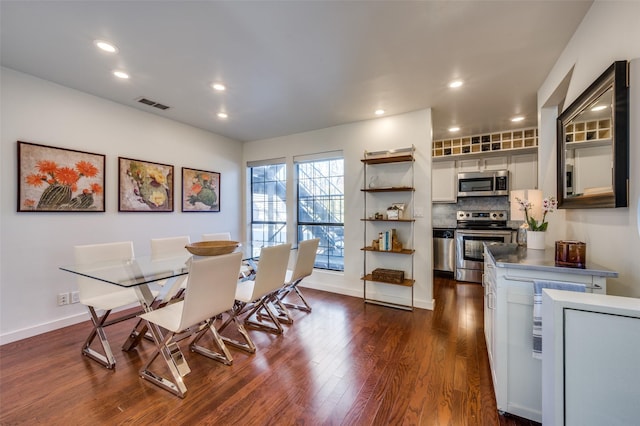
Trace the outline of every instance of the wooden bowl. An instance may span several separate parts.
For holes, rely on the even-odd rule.
[[[202,241],[188,244],[185,247],[191,254],[202,256],[214,256],[232,253],[240,243],[236,241],[220,240],[218,241]]]

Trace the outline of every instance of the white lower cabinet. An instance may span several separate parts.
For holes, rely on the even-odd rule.
[[[597,292],[606,294],[606,278],[582,273],[574,273],[568,268],[558,268],[552,272],[497,266],[485,249],[485,265],[483,283],[485,290],[484,314],[485,336],[498,411],[509,413],[538,422],[542,422],[542,371],[541,360],[532,357],[533,345],[532,333],[533,327],[533,280],[537,279],[585,283],[590,289],[596,283],[600,288]]]

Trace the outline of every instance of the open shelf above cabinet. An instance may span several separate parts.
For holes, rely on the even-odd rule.
[[[512,130],[486,134],[475,135],[441,140],[437,140],[433,142],[432,155],[433,159],[441,159],[455,157],[475,157],[487,154],[506,151],[516,151],[520,152],[537,150],[538,144],[538,135],[537,128],[526,128],[524,129]]]

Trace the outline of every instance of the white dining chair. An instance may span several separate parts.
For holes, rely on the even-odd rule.
[[[298,246],[296,261],[293,269],[288,269],[286,273],[284,284],[278,295],[278,300],[276,305],[280,314],[278,318],[282,322],[291,323],[293,320],[287,308],[291,308],[311,312],[311,307],[306,300],[298,286],[301,281],[313,273],[314,266],[320,238],[301,241]],[[303,304],[296,304],[285,302],[284,299],[292,292],[297,294]]]
[[[156,328],[153,334],[156,341],[156,350],[140,371],[141,377],[182,398],[187,390],[183,379],[183,375],[175,363],[171,347],[183,339],[195,335],[190,347],[193,351],[228,365],[232,365],[233,359],[214,325],[215,317],[232,309],[234,305],[237,280],[242,254],[238,252],[225,255],[195,258],[190,262],[189,275],[189,283],[183,300],[143,314],[139,316],[149,323],[168,331],[164,337]],[[150,366],[159,355],[163,357],[171,373],[173,380],[161,376],[159,372],[150,371]],[[212,350],[196,344],[207,331],[211,331],[216,350]]]
[[[116,361],[108,342],[104,328],[113,324],[136,317],[140,312],[125,314],[107,319],[113,309],[124,307],[134,304],[139,306],[139,298],[133,289],[119,287],[87,277],[79,276],[77,280],[80,302],[87,306],[93,324],[93,328],[82,349],[82,354],[96,361],[109,369],[114,369]],[[79,245],[74,247],[75,261],[77,265],[85,265],[103,262],[132,260],[134,256],[133,243],[130,241],[101,244]],[[102,353],[91,347],[96,335],[99,339]],[[103,311],[102,315],[98,315],[96,311]]]
[[[161,261],[164,259],[183,255],[187,256],[189,254],[184,246],[190,244],[190,236],[176,236],[178,237],[155,238],[151,240],[151,259]],[[179,297],[186,287],[188,279],[188,275],[184,275],[172,279],[159,281],[155,283],[164,287],[161,298],[163,302],[167,302],[175,297]]]
[[[283,244],[278,246],[262,247],[260,255],[260,264],[254,280],[240,281],[237,285],[234,308],[226,322],[219,327],[220,332],[233,321],[244,339],[244,343],[227,337],[222,337],[228,344],[251,353],[255,353],[256,347],[243,325],[281,335],[283,331],[275,313],[270,309],[270,304],[275,302],[279,290],[284,280],[291,248],[291,244]],[[265,324],[263,320],[258,321],[255,317],[263,313],[271,324]],[[244,321],[239,320],[243,317]]]
[[[230,232],[224,232],[220,233],[206,233],[202,235],[202,241],[227,241],[231,240],[231,237]]]

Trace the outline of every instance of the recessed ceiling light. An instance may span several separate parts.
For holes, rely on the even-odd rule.
[[[122,71],[117,70],[113,72],[113,75],[121,79],[128,79],[129,77],[130,76],[126,73]]]
[[[512,120],[510,121],[514,122],[518,122],[523,121],[525,117],[523,116],[516,116],[510,119]]]
[[[217,114],[218,118],[224,119],[228,118],[228,114],[223,112],[220,112]]]
[[[462,86],[463,85],[463,81],[461,80],[455,80],[453,81],[448,84],[449,88],[458,88]]]
[[[220,83],[215,83],[211,85],[212,88],[217,91],[225,91],[226,89],[225,85],[224,85]]]
[[[455,127],[450,127],[448,130],[451,132],[455,132],[460,131],[460,127],[457,127],[453,126]]]
[[[110,53],[116,53],[118,52],[118,48],[114,45],[108,42],[101,40],[95,40],[94,42],[95,46],[104,51]]]
[[[605,105],[598,105],[591,108],[591,111],[595,112],[603,110],[607,108],[607,106]]]
[[[385,112],[385,110],[381,109],[377,109],[375,112],[376,115],[383,115]]]

